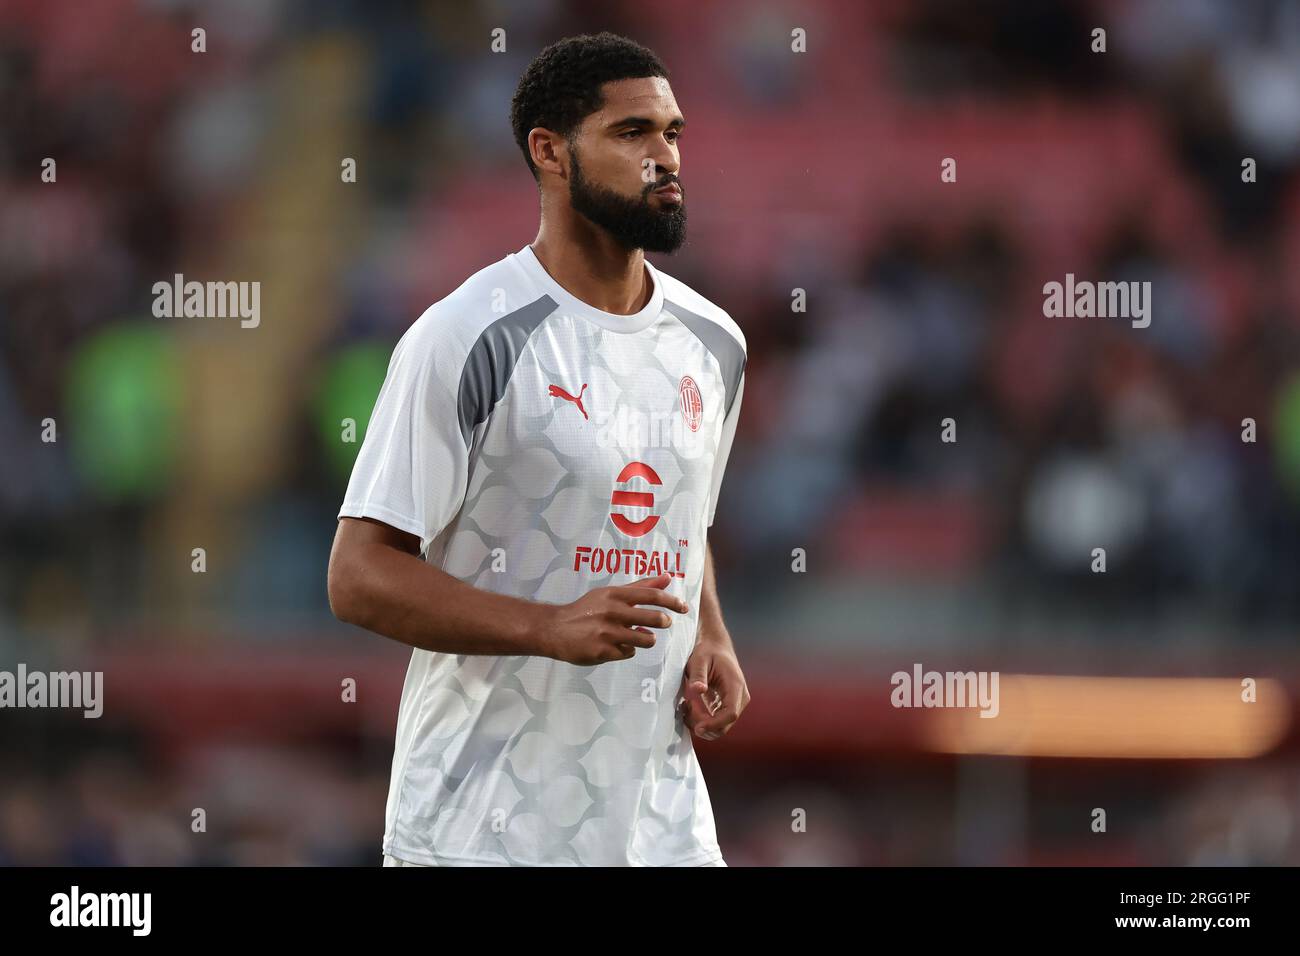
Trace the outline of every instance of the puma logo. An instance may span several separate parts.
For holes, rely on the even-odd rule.
[[[581,397],[588,384],[584,382],[577,396],[572,395],[559,386],[553,384],[549,385],[549,395],[553,397],[558,397],[575,404],[583,415],[584,419],[590,420],[583,405]]]

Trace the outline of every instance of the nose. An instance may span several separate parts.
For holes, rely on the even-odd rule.
[[[675,147],[662,135],[655,138],[653,145],[653,150],[648,158],[652,159],[655,164],[655,181],[659,181],[666,173],[676,176],[680,166],[680,162]]]

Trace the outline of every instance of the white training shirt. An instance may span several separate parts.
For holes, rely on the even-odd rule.
[[[686,660],[695,645],[706,543],[742,400],[746,354],[745,336],[725,311],[646,262],[655,292],[637,315],[606,314],[560,287],[527,246],[475,274],[418,318],[397,344],[354,467],[339,516],[370,517],[420,537],[425,560],[477,588],[541,602],[567,604],[593,589],[667,572],[674,576],[668,589],[690,605],[688,615],[670,611],[671,628],[655,630],[657,645],[623,661],[583,667],[540,656],[456,655],[414,649],[401,697],[382,851],[413,862],[440,865],[703,865],[721,861],[709,797],[688,731],[676,710]]]

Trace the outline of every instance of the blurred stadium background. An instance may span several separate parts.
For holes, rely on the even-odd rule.
[[[0,862],[11,864],[376,864],[405,648],[335,622],[327,607],[324,569],[355,446],[339,442],[340,419],[366,421],[393,343],[426,306],[535,234],[536,193],[508,131],[508,98],[528,59],[559,36],[611,28],[658,51],[689,121],[681,175],[691,197],[688,247],[656,262],[728,309],[748,335],[751,380],[713,536],[724,606],[754,700],[729,737],[699,747],[727,861],[745,864],[1300,864],[1300,365],[1300,4],[1286,1],[880,2],[436,3],[0,1],[0,666],[105,671],[105,713],[0,711]],[[890,676],[919,662],[927,669],[1001,671],[1002,716],[892,708]],[[1155,318],[1146,330],[1121,320],[1044,318],[1041,286],[1065,276],[1153,282]],[[262,282],[262,321],[153,318],[151,286],[180,272],[190,279]],[[1259,703],[1240,703],[1240,680],[1260,680]],[[1107,548],[1108,572],[1090,572],[1091,548]],[[792,28],[807,29],[808,53],[790,53]],[[939,442],[942,418],[957,420],[957,444]],[[940,183],[942,158],[958,160],[957,183]],[[1107,29],[1108,53],[1090,52],[1092,28]],[[358,703],[340,702],[343,678],[357,678]],[[57,184],[40,182],[43,158],[57,158]],[[340,182],[342,158],[357,160],[358,182]],[[791,573],[791,549],[806,548],[807,573]],[[190,52],[192,28],[206,29],[207,53]],[[1257,160],[1258,182],[1242,183],[1242,158]],[[207,573],[191,572],[194,547],[207,549]],[[1107,809],[1107,833],[1091,832],[1094,807]],[[192,809],[207,811],[207,833],[191,833]],[[44,418],[57,420],[58,442],[40,441]],[[794,288],[807,290],[808,312],[791,312]],[[795,808],[808,812],[807,833],[790,832]],[[1241,441],[1245,417],[1258,421],[1258,442]],[[506,29],[507,52],[489,52],[496,27]]]

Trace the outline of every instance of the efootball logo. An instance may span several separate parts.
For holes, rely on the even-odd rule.
[[[674,553],[667,550],[647,551],[629,547],[575,546],[573,571],[610,575],[624,573],[642,577],[665,574],[685,579],[680,549]],[[643,462],[635,461],[626,465],[617,476],[612,494],[610,518],[619,531],[631,538],[641,538],[657,526],[660,516],[651,513],[636,521],[619,508],[652,510],[655,504],[654,491],[644,489],[661,485],[661,479],[653,468]],[[686,540],[677,540],[679,549],[687,546]]]
[[[611,505],[616,509],[620,507],[653,509],[655,501],[653,491],[627,490],[638,479],[652,486],[661,485],[661,479],[650,466],[642,462],[631,462],[622,469],[616,479],[616,485],[611,497]],[[658,515],[650,514],[640,520],[634,521],[625,514],[617,510],[612,510],[610,516],[615,526],[629,537],[641,537],[653,529],[660,519]]]

